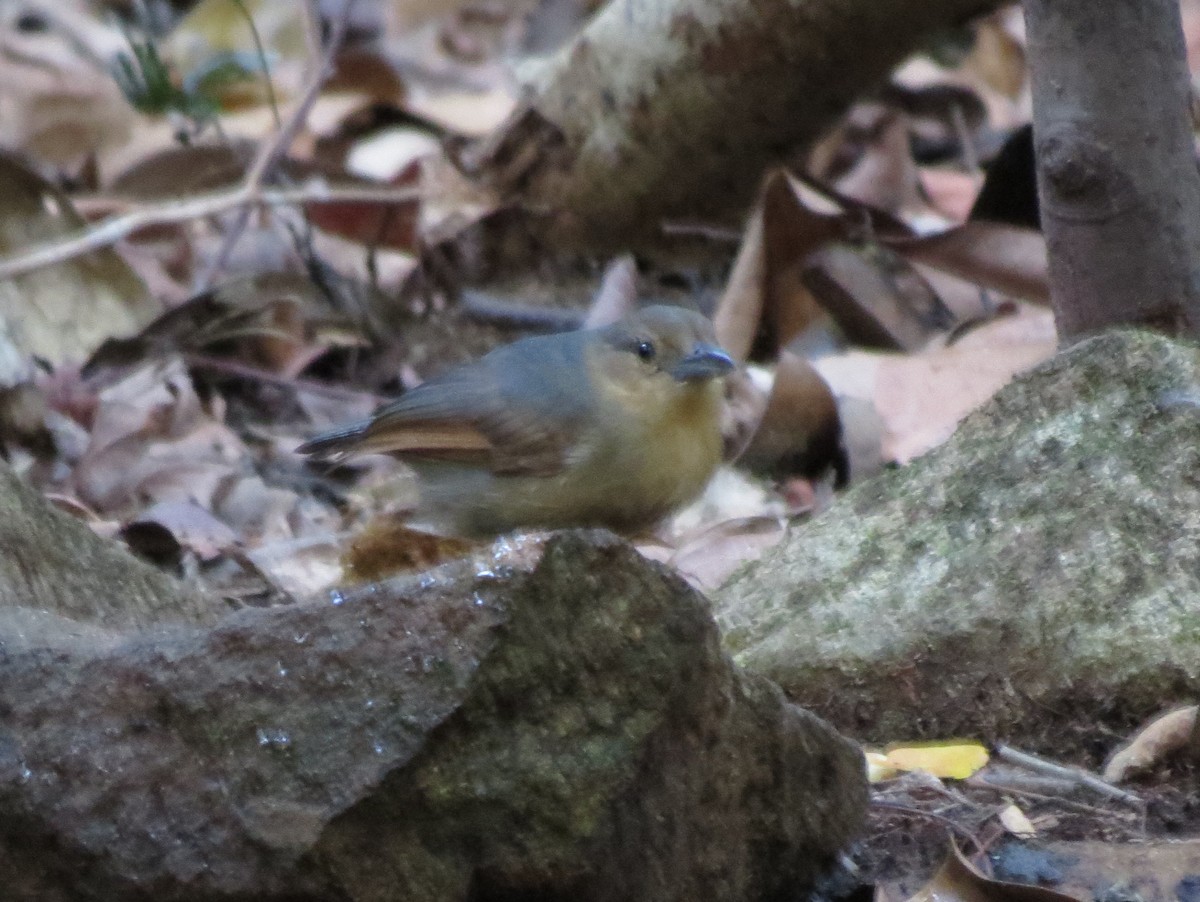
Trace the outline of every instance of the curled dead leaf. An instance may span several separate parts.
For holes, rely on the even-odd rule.
[[[1076,897],[1038,886],[1000,881],[986,876],[968,861],[956,844],[951,843],[951,848],[941,867],[929,882],[910,898],[908,902],[1077,902]]]
[[[1021,808],[1014,804],[1008,804],[997,816],[1002,826],[1010,833],[1020,838],[1029,838],[1037,835],[1037,829]]]
[[[909,351],[915,351],[925,346],[934,336],[947,333],[957,325],[957,320],[918,269],[898,254],[882,246],[854,247],[834,242],[810,254],[801,276],[804,284],[852,343],[860,346]]]
[[[780,357],[768,399],[758,427],[740,459],[740,463],[752,471],[778,479],[796,475],[814,478],[831,468],[835,471],[837,487],[845,485],[849,478],[849,463],[842,441],[842,429],[837,405],[828,384],[806,360],[785,351]]]
[[[1194,705],[1176,709],[1156,718],[1136,733],[1130,741],[1111,756],[1103,770],[1103,779],[1114,782],[1122,782],[1148,770],[1188,748],[1200,749],[1200,738],[1198,734],[1198,714],[1200,707]]]
[[[178,555],[178,549],[187,548],[203,561],[212,560],[238,543],[238,537],[231,528],[193,501],[164,501],[151,506],[124,527],[121,536],[131,548],[157,560],[165,548],[163,535],[178,546],[173,553]]]
[[[923,235],[888,212],[854,200],[799,174],[777,171],[768,176],[714,318],[719,339],[739,359],[773,355],[824,316],[833,317],[851,342],[916,348],[934,334],[952,332],[958,321],[937,298],[928,281],[910,267],[904,270],[909,288],[901,292],[894,267],[871,270],[861,264],[871,256],[862,249],[878,246],[906,260],[966,279],[979,286],[1045,304],[1049,296],[1045,240],[1034,230],[991,222],[970,222],[933,234]],[[858,261],[847,258],[848,248],[857,248]]]

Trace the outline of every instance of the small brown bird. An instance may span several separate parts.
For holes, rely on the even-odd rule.
[[[362,453],[392,453],[414,466],[421,483],[422,513],[465,535],[495,534],[520,527],[606,526],[621,531],[635,531],[652,525],[699,494],[722,459],[721,411],[724,375],[733,370],[733,361],[717,344],[711,323],[697,312],[652,305],[608,327],[523,339],[421,384],[364,422],[317,437],[299,448],[302,453],[336,459]]]

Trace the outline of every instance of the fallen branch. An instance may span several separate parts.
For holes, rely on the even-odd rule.
[[[549,58],[518,70],[528,101],[504,127],[462,156],[463,166],[503,199],[540,212],[533,218],[554,246],[612,250],[662,245],[665,224],[700,221],[721,229],[739,222],[767,168],[817,139],[863,92],[873,89],[931,33],[958,24],[996,5],[995,0],[736,0],[614,0],[603,7],[571,44]]]
[[[1002,795],[1017,795],[1036,802],[1046,802],[1056,806],[1080,812],[1089,815],[1128,821],[1138,819],[1140,815],[1133,812],[1122,812],[1090,805],[1070,799],[1060,795],[1037,792],[1019,785],[1014,781],[997,781],[990,778],[970,777],[964,784],[973,789],[984,790]],[[1065,788],[1074,788],[1078,781],[1071,779],[1064,779]]]
[[[265,189],[245,182],[237,188],[135,209],[104,221],[76,235],[36,245],[21,253],[0,259],[0,279],[8,279],[43,267],[61,263],[80,255],[114,245],[138,230],[153,226],[178,224],[219,214],[232,209],[257,205],[282,206],[305,203],[367,202],[384,204],[410,202],[423,196],[419,189],[371,188],[336,188],[321,184],[285,189]]]
[[[1145,807],[1145,802],[1141,797],[1112,785],[1100,777],[1081,768],[1058,764],[1028,753],[1017,750],[1005,745],[998,745],[995,750],[997,758],[1011,764],[1017,765],[1033,771],[1067,779],[1102,795],[1139,807]]]

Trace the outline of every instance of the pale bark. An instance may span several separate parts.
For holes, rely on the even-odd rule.
[[[1200,184],[1188,115],[1189,89],[1183,37],[1177,0],[1097,3],[1093,0],[1025,0],[1033,88],[1035,141],[1042,222],[1049,248],[1052,297],[1060,334],[1066,341],[1116,324],[1140,324],[1174,333],[1200,334]]]
[[[556,244],[598,248],[638,247],[661,240],[664,222],[698,218],[736,222],[751,199],[767,165],[813,141],[857,97],[877,84],[932,31],[962,22],[996,4],[990,0],[702,0],[613,0],[575,41],[556,56],[523,74],[530,91],[530,107],[474,159],[480,175],[543,215]]]

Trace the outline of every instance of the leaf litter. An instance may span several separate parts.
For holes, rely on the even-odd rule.
[[[402,520],[414,502],[412,476],[396,461],[372,458],[331,469],[309,465],[293,451],[305,436],[366,415],[381,401],[450,365],[534,329],[610,321],[641,300],[682,300],[712,312],[723,345],[751,368],[731,383],[725,434],[731,459],[702,498],[638,547],[706,589],[783,538],[790,522],[825,512],[838,482],[909,461],[946,440],[962,417],[1056,348],[1042,237],[1026,224],[969,217],[985,180],[980,166],[1029,115],[1020,10],[1008,6],[974,25],[970,49],[957,67],[918,54],[873,98],[861,101],[805,158],[764,176],[762,194],[738,236],[699,223],[709,251],[701,265],[631,258],[562,264],[515,229],[507,202],[441,163],[471,164],[470,140],[500,136],[522,113],[505,57],[523,47],[570,36],[584,3],[559,35],[531,9],[483,14],[456,0],[417,11],[383,3],[345,24],[338,70],[298,119],[295,136],[251,183],[257,154],[305,107],[305,85],[319,63],[318,26],[268,0],[249,3],[264,58],[233,4],[204,0],[159,49],[180,110],[152,114],[125,102],[105,69],[130,50],[122,30],[87,12],[33,37],[9,19],[0,24],[0,121],[9,152],[0,162],[8,205],[0,218],[0,253],[7,263],[81,234],[103,239],[84,256],[73,254],[0,281],[0,437],[7,459],[57,507],[179,576],[208,584],[235,605],[285,603],[347,579],[376,579],[398,568],[423,570],[450,556],[491,552],[411,530]],[[1195,878],[1166,848],[1145,844],[1141,860],[1102,864],[1103,840],[1145,839],[1144,822],[1044,775],[1017,779],[994,760],[964,781],[967,769],[889,776],[876,791],[871,838],[859,852],[886,898],[1010,898],[1014,892],[978,871],[981,848],[1014,880],[1081,886],[1108,866],[1109,887],[1154,871],[1164,892]],[[1195,713],[1174,712],[1113,759],[1111,780],[1194,767]],[[975,845],[973,866],[956,847],[926,890],[912,884],[921,867],[894,859],[885,837],[897,830],[965,833]],[[1186,821],[1196,804],[1165,792],[1158,804]],[[1194,54],[1199,4],[1183,4]],[[1037,844],[1040,858],[1022,872],[1019,852]],[[175,214],[199,197],[205,206],[192,217]],[[235,62],[238,78],[205,78]],[[83,57],[63,49],[83,41],[95,52]],[[128,217],[107,238],[105,217]],[[536,535],[513,546],[537,548]]]

